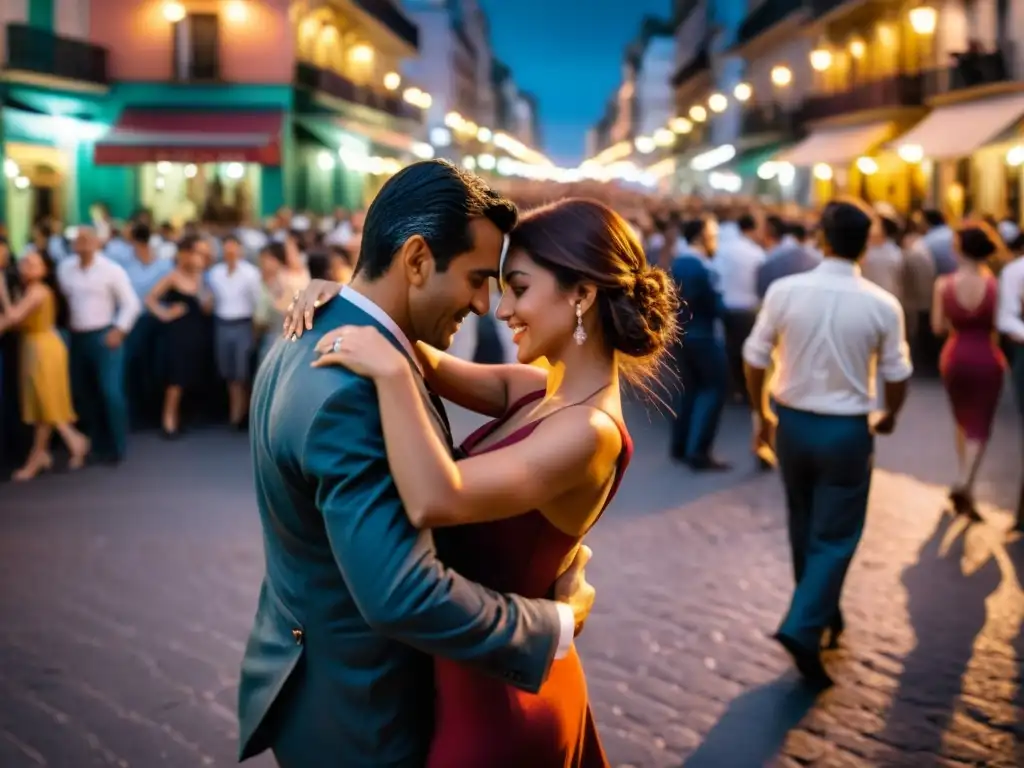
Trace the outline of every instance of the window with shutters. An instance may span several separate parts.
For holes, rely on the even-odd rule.
[[[191,14],[174,24],[173,69],[175,79],[181,81],[204,81],[220,79],[219,43],[219,22],[217,14]]]

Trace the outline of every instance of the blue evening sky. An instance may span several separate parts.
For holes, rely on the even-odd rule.
[[[586,131],[600,116],[605,102],[620,81],[624,47],[638,33],[641,20],[647,14],[669,17],[672,0],[480,0],[489,20],[494,55],[513,69],[517,82],[539,98],[543,145],[541,149],[560,165],[575,165],[583,159]]]

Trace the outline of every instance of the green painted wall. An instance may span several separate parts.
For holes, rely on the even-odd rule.
[[[93,162],[93,141],[83,141],[78,146],[78,222],[90,221],[90,207],[95,203],[106,203],[113,219],[126,219],[132,214],[137,204],[138,196],[138,169],[133,166],[96,166]]]
[[[29,0],[28,5],[28,24],[34,27],[50,31],[54,31],[55,13],[55,0]]]

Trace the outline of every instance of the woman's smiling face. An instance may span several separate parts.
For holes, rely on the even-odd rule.
[[[517,359],[525,364],[543,357],[556,358],[573,332],[576,319],[570,295],[559,286],[553,273],[537,265],[524,250],[518,249],[509,253],[504,270],[504,289],[496,314],[499,319],[507,323],[513,332],[513,340],[518,348]]]

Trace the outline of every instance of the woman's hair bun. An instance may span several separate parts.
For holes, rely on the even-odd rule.
[[[665,271],[659,268],[644,265],[636,276],[631,288],[614,297],[609,303],[612,325],[609,341],[618,351],[628,356],[642,359],[659,355],[671,343],[676,333],[676,315],[678,307],[678,298],[673,283]]]

